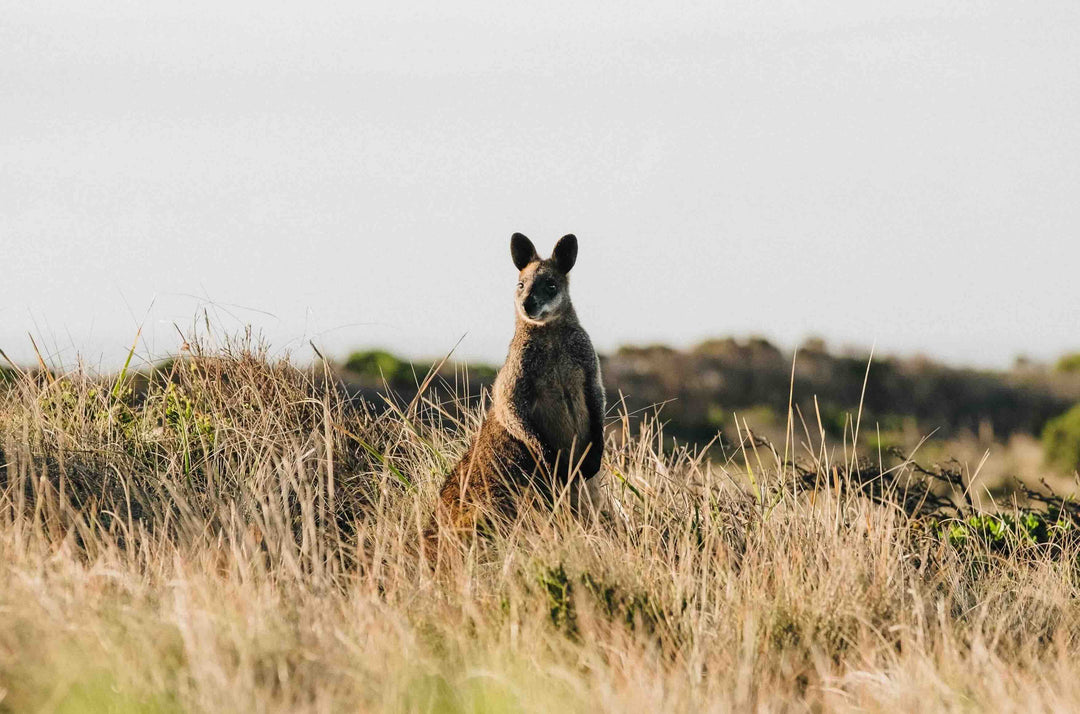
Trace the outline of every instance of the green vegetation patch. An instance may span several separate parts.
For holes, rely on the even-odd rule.
[[[385,380],[389,383],[411,383],[427,374],[433,366],[431,362],[421,363],[411,363],[398,357],[386,350],[374,350],[358,351],[351,354],[344,363],[344,367],[351,372],[370,379]]]
[[[1080,351],[1063,355],[1057,362],[1055,366],[1055,371],[1066,373],[1080,373]]]
[[[407,370],[411,373],[407,363],[387,351],[381,350],[356,351],[349,356],[344,365],[348,370],[362,376],[387,380],[392,382],[404,376]]]
[[[1067,470],[1074,470],[1080,467],[1080,403],[1067,412],[1049,421],[1042,432],[1042,443],[1047,461],[1060,468]]]
[[[1032,510],[1022,510],[1015,513],[975,514],[963,518],[934,520],[932,526],[937,535],[954,547],[963,548],[974,546],[998,552],[1010,552],[1024,546],[1055,544],[1062,544],[1075,539],[1079,531],[1073,518],[1063,511],[1050,513]]]
[[[95,712],[114,714],[163,714],[184,711],[171,696],[163,694],[139,695],[120,688],[114,679],[105,672],[74,683],[52,696],[58,700],[54,711],[64,714]]]

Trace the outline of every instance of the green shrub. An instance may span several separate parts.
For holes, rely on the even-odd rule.
[[[344,367],[350,371],[362,376],[385,380],[392,382],[412,374],[412,370],[409,365],[384,349],[353,352],[346,361]]]
[[[1080,467],[1080,403],[1067,412],[1049,421],[1044,428],[1042,434],[1042,442],[1046,459],[1050,463],[1068,470],[1074,470]]]
[[[1070,373],[1080,373],[1080,352],[1075,352],[1062,356],[1055,365],[1055,370],[1059,372]]]
[[[1041,544],[1056,542],[1075,535],[1075,522],[1065,513],[1059,510],[1044,512],[1028,510],[1011,514],[1007,513],[993,514],[984,513],[971,515],[966,518],[942,522],[939,527],[940,535],[957,547],[973,544],[985,545],[995,551],[1006,551],[1023,544]]]

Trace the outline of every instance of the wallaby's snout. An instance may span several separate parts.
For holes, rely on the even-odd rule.
[[[539,315],[539,300],[536,295],[531,293],[523,302],[523,307],[526,315],[532,319],[536,319]]]

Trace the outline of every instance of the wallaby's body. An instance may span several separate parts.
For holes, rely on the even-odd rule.
[[[577,240],[572,234],[562,237],[549,260],[540,260],[532,243],[522,234],[512,236],[511,254],[519,273],[516,296],[516,325],[508,356],[495,381],[492,404],[470,449],[446,478],[425,541],[429,548],[437,542],[438,522],[457,531],[470,531],[488,518],[514,517],[520,500],[534,495],[550,500],[565,489],[574,497],[578,486],[570,480],[586,479],[598,473],[603,453],[605,398],[597,355],[570,302],[567,274],[576,262]]]

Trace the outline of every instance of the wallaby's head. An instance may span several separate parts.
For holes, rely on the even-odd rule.
[[[575,264],[578,248],[576,236],[567,234],[558,241],[550,258],[546,260],[541,260],[532,242],[524,235],[515,232],[511,240],[511,252],[513,261],[519,272],[515,301],[518,315],[528,323],[543,325],[558,319],[571,309],[568,274]]]

